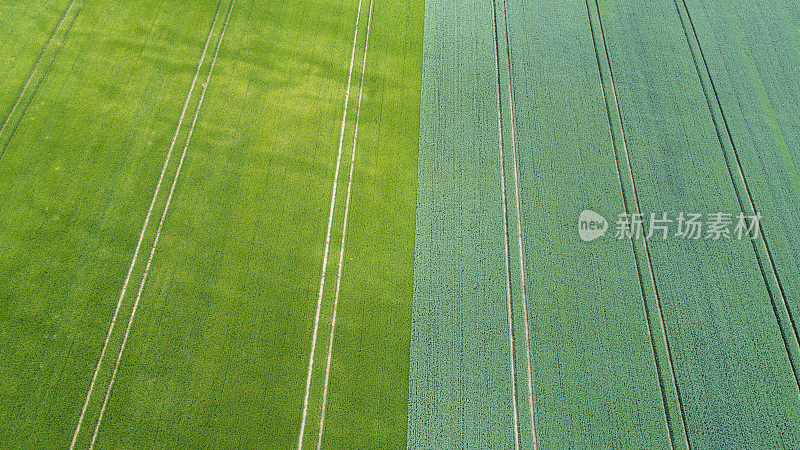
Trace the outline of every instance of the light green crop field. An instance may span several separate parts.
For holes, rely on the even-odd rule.
[[[327,384],[323,445],[400,447],[405,443],[409,339],[423,10],[412,3],[319,1],[304,2],[200,1],[189,4],[168,1],[116,2],[0,2],[0,23],[7,38],[1,46],[0,107],[5,115],[21,99],[0,137],[0,365],[0,442],[13,447],[45,448],[82,447],[289,447],[298,445],[314,325],[319,322],[303,441],[310,448],[318,443],[324,389]],[[325,377],[346,202],[349,216],[329,377]],[[331,242],[320,312],[316,311],[327,236]],[[328,232],[334,177],[340,153],[338,192]],[[349,87],[347,117],[340,145],[345,99]],[[355,144],[355,163],[350,184],[350,159]]]
[[[107,0],[0,0],[0,353],[0,446],[11,448],[795,448],[800,437],[800,11],[789,0],[564,0],[553,2],[498,0],[111,1]],[[716,212],[731,214],[730,237],[712,240],[706,227],[694,239],[678,236],[678,213],[708,219]],[[662,212],[674,220],[666,233],[639,235],[618,218],[641,214],[645,232]],[[734,237],[739,214],[762,217],[753,239]]]

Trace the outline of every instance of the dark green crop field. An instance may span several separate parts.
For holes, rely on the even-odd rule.
[[[800,357],[797,338],[800,199],[797,125],[800,114],[800,89],[798,14],[788,2],[734,2],[605,0],[540,2],[499,1],[427,2],[425,22],[408,437],[410,447],[582,448],[792,448],[800,442]],[[581,240],[586,209],[605,220],[605,234]],[[694,214],[705,227],[687,237],[685,219]],[[742,237],[735,232],[739,215],[758,232]],[[728,217],[724,235],[715,234],[714,217]]]
[[[0,368],[0,447],[18,448],[797,448],[800,440],[800,11],[789,0],[567,0],[552,2],[508,0],[410,0],[198,1],[0,0]]]

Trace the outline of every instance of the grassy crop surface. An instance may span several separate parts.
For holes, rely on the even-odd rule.
[[[797,352],[797,334],[800,316],[800,249],[800,229],[796,225],[800,219],[800,173],[798,162],[800,151],[798,112],[800,108],[800,98],[797,93],[800,83],[796,75],[800,69],[800,34],[797,29],[798,18],[784,2],[775,2],[754,7],[752,2],[735,3],[718,8],[710,8],[702,2],[687,1],[684,7],[689,27],[693,25],[702,54],[710,75],[705,81],[713,102],[718,106],[715,112],[722,127],[723,142],[735,171],[741,166],[743,177],[738,188],[746,204],[751,200],[763,216],[771,218],[763,223],[764,243],[758,247],[776,299],[776,308],[780,310],[781,330],[793,349],[792,356],[796,375],[800,378],[800,356]]]
[[[676,415],[670,415],[674,441],[711,447],[729,443],[739,446],[764,446],[771,442],[789,443],[798,440],[796,421],[787,419],[800,414],[800,397],[768,289],[750,241],[669,241],[651,240],[646,262],[654,267],[655,302],[662,315],[670,348],[662,366],[672,364],[682,414],[680,427]],[[599,4],[612,67],[625,135],[641,209],[646,214],[657,211],[737,211],[740,207],[685,35],[674,4],[645,5],[637,2],[609,2]],[[685,429],[686,437],[675,431]]]
[[[551,2],[512,0],[195,0],[0,0],[0,373],[0,446],[12,448],[659,448],[794,448],[800,440],[800,92],[800,11],[791,0],[563,0]]]
[[[422,6],[375,1],[361,5],[357,42],[353,43],[358,3],[333,1],[304,2],[203,1],[191,4],[156,0],[132,3],[87,0],[8,144],[0,163],[0,389],[2,393],[0,440],[15,447],[159,447],[166,446],[257,447],[298,445],[337,155],[342,154],[309,402],[304,445],[313,448],[321,435],[325,446],[404,445],[406,437],[407,384],[422,26]],[[23,40],[2,44],[13,64],[3,66],[2,102],[9,109],[66,6],[2,3],[3,19]],[[346,199],[349,216],[329,377],[326,369]],[[351,57],[355,56],[344,137],[339,139]],[[359,126],[352,180],[348,177],[357,115]],[[324,383],[328,383],[324,433],[319,433]],[[368,18],[371,22],[369,46],[365,52]]]
[[[0,7],[0,28],[9,36],[18,36],[23,38],[4,39],[0,46],[0,55],[5,63],[0,70],[0,143],[0,157],[32,101],[48,72],[55,58],[66,41],[75,22],[82,9],[82,0],[76,1],[69,0],[64,2],[4,2]]]
[[[601,211],[606,214],[622,208],[607,125],[585,10],[580,1],[558,6],[510,4],[509,34],[514,51],[512,79],[517,126],[522,206],[525,246],[533,323],[532,342],[538,440],[593,447],[603,443],[665,445],[667,437],[636,273],[630,248],[611,243],[601,249],[588,247],[574,234],[563,234],[581,209],[603,198],[615,199]],[[457,15],[452,8],[429,7],[427,13],[420,172],[409,438],[416,446],[435,446],[443,434],[450,437],[452,445],[513,446],[513,405],[508,397],[514,389],[507,356],[509,352],[499,153],[497,134],[497,82],[500,86],[508,209],[507,220],[515,224],[513,162],[507,68],[496,72],[493,12],[479,2]],[[520,446],[532,446],[532,429],[527,404],[525,341],[516,226],[510,226],[512,296]],[[498,5],[499,57],[506,58],[502,9]],[[551,29],[524,26],[544,19],[561,31],[554,35]],[[476,83],[475,87],[452,86],[438,77]],[[560,49],[571,45],[575,56],[565,60]],[[580,170],[575,161],[600,170]],[[584,125],[574,136],[576,122]],[[474,339],[490,344],[482,348]]]
[[[412,325],[409,414],[409,446],[417,448],[464,448],[468,447],[507,448],[514,445],[512,406],[513,385],[509,369],[509,344],[504,275],[496,96],[496,81],[491,4],[483,1],[464,2],[426,2],[423,66],[413,320]]]
[[[27,37],[23,39],[3,39],[0,43],[0,52],[5,62],[0,69],[0,82],[2,87],[0,101],[2,107],[3,119],[28,78],[29,74],[38,61],[43,48],[54,33],[63,15],[69,4],[70,0],[55,2],[15,2],[5,1],[0,4],[0,27],[9,35]]]
[[[794,129],[796,72],[794,16],[784,4],[731,6],[680,0],[672,2],[574,1],[548,5],[511,1],[479,2],[453,7],[438,2],[427,7],[426,17],[408,441],[420,447],[451,446],[708,448],[789,446],[798,440],[797,338],[792,313],[797,266],[796,209],[792,207],[798,186],[792,143],[781,140]],[[573,228],[582,209],[593,209],[609,219],[621,212],[635,214],[725,211],[769,215],[762,228],[764,238],[726,241],[657,239],[581,242]],[[732,36],[734,15],[755,33],[773,20],[772,41],[760,41],[759,60],[743,44],[756,35]]]
[[[511,78],[519,170],[526,269],[529,273],[526,287],[533,330],[532,340],[536,406],[536,433],[544,448],[555,444],[571,447],[662,447],[668,445],[661,394],[643,308],[644,303],[631,246],[605,240],[589,246],[574,233],[564,232],[575,226],[575,219],[583,209],[592,209],[610,218],[625,208],[621,192],[586,9],[582,0],[546,4],[511,1],[507,3],[512,74]]]

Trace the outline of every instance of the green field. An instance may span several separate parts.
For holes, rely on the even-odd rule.
[[[0,0],[0,192],[0,446],[18,448],[794,448],[800,441],[800,34],[800,13],[791,1],[628,0],[482,1],[310,0],[300,2],[214,1]],[[619,236],[618,215],[698,213],[705,218],[717,212],[748,215],[762,215],[755,239]],[[581,239],[579,215],[590,209],[607,220],[606,234],[590,242]]]
[[[550,4],[510,1],[427,4],[422,94],[421,131],[408,442],[415,447],[435,447],[443,441],[452,447],[530,447],[534,441],[543,448],[688,448],[782,448],[800,443],[796,291],[798,272],[796,140],[791,140],[800,106],[797,96],[797,16],[787,4],[762,5],[683,1],[572,1]],[[617,214],[744,212],[763,214],[763,240],[643,239],[580,241],[574,226],[583,209],[595,210],[612,223]],[[534,422],[530,422],[527,370],[532,369]],[[526,333],[530,336],[531,365],[527,362]],[[511,322],[504,307],[511,301]],[[758,39],[767,31],[773,40]]]
[[[140,235],[141,245],[76,441],[77,448],[90,444],[158,230],[158,241],[97,435],[96,445],[106,447],[194,446],[227,447],[293,446],[298,441],[308,362],[357,8],[354,2],[318,1],[303,4],[239,1],[181,3],[165,1],[115,2],[87,0],[75,21],[55,58],[37,92],[26,90],[21,103],[31,102],[12,137],[8,129],[0,134],[5,151],[0,162],[0,353],[1,441],[13,447],[69,447]],[[343,269],[323,443],[328,446],[379,442],[394,448],[405,443],[415,193],[422,15],[420,8],[375,2],[371,21]],[[310,447],[317,442],[331,314],[369,6],[365,1],[361,10],[332,239],[305,438]],[[2,2],[3,28],[22,39],[3,40],[2,111],[8,111],[68,4]],[[146,229],[143,225],[185,103],[187,109]],[[195,113],[200,109],[164,222],[159,226]],[[54,52],[52,41],[44,52],[46,59]],[[195,72],[200,75],[187,101]]]

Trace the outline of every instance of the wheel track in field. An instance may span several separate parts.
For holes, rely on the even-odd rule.
[[[349,175],[344,214],[342,225],[342,232],[336,283],[330,335],[327,355],[321,411],[318,434],[317,449],[321,450],[327,401],[327,397],[335,329],[341,283],[345,246],[345,242],[351,197],[351,193],[355,160],[357,139],[359,127],[360,110],[362,102],[365,72],[369,39],[372,20],[374,0],[370,1],[363,57],[359,90],[350,163]]]
[[[63,38],[58,42],[56,42],[56,49],[44,69],[43,73],[34,86],[32,92],[29,96],[18,119],[14,121],[7,138],[2,143],[2,148],[0,148],[0,159],[2,159],[6,149],[9,144],[19,125],[27,112],[33,100],[41,85],[46,78],[52,65],[66,41],[78,17],[83,9],[86,0],[82,0],[78,7],[77,12],[70,22],[65,31]],[[72,0],[63,14],[59,22],[45,45],[40,52],[27,78],[5,118],[0,128],[0,138],[3,138],[3,133],[11,122],[11,118],[19,105],[43,60],[44,56],[47,52],[72,9],[77,0]]]
[[[508,99],[512,146],[516,215],[517,219],[517,230],[519,254],[520,278],[525,337],[526,362],[527,366],[527,385],[531,423],[532,443],[534,450],[538,448],[537,436],[535,422],[535,402],[533,392],[531,339],[530,334],[530,324],[526,286],[526,275],[523,238],[518,156],[514,112],[514,101],[512,77],[511,51],[508,22],[507,5],[507,0],[502,0],[507,73],[508,77]]]
[[[115,310],[95,369],[86,396],[71,442],[70,449],[75,447],[90,400],[113,332],[116,324],[123,300],[127,291],[127,288],[139,254],[146,230],[148,226],[157,198],[179,134],[202,66],[218,19],[221,4],[221,0],[218,3],[212,23],[188,93],[173,137],[162,168],[153,196],[132,257],[131,263],[127,272]],[[198,105],[196,114],[199,114],[200,105],[202,104],[202,99]],[[203,95],[207,86],[207,81],[203,87]],[[151,259],[155,245],[155,241],[151,251]],[[221,37],[218,45],[217,52],[222,41]],[[182,156],[181,163],[186,151],[184,147],[184,152]],[[186,146],[188,147],[189,140],[187,137]],[[135,311],[135,307],[131,317],[131,322]],[[178,170],[174,181],[177,181]],[[163,224],[163,217],[166,213],[166,207],[162,219]],[[210,78],[211,69],[207,77]],[[159,232],[161,227],[161,222],[159,225]],[[191,131],[188,137],[191,138]],[[91,443],[94,444],[94,437]],[[232,9],[233,1],[230,5]],[[228,16],[231,14],[229,9]]]
[[[229,21],[230,16],[236,0],[232,0],[228,9],[227,13],[208,73],[204,83],[196,110],[190,127],[167,199],[155,236],[140,284],[119,352],[105,396],[89,448],[93,450],[99,431],[100,427],[120,365],[129,335],[148,275],[167,213],[169,209],[190,142],[195,128],[206,92],[224,37]]]
[[[649,277],[656,302],[656,308],[658,312],[660,329],[667,355],[672,383],[675,390],[678,407],[678,413],[684,442],[687,448],[691,447],[688,437],[683,404],[675,373],[660,300],[660,296],[654,274],[654,270],[647,240],[647,236],[643,234],[643,244],[648,265]],[[605,61],[608,71],[616,113],[616,118],[619,123],[622,146],[624,151],[637,213],[641,215],[641,209],[625,134],[625,129],[613,74],[612,65],[603,27],[598,0],[594,0],[603,49],[605,54]],[[589,0],[585,0],[586,9],[590,27],[590,31],[595,49],[602,93],[606,109],[616,168],[625,208],[628,212],[628,205],[625,193],[613,129],[613,120],[604,86],[599,52],[593,29],[589,4]],[[645,303],[644,309],[656,367],[671,447],[675,447],[677,437],[673,435],[664,387],[661,375],[661,370],[650,326],[651,319]],[[642,274],[634,243],[635,235],[631,232],[631,245],[641,289],[643,302],[647,301]]]
[[[358,28],[363,0],[359,0],[356,15],[348,78],[345,96],[338,148],[338,152],[334,176],[328,222],[324,250],[316,310],[310,352],[302,414],[298,440],[298,449],[302,449],[307,419],[315,353],[325,284],[333,221],[343,149],[345,128],[351,88],[356,46],[358,34]]]
[[[596,41],[594,37],[594,27],[592,23],[591,18],[588,0],[584,0],[587,9],[589,30],[593,43],[596,59],[599,77],[600,86],[609,127],[609,135],[611,140],[615,166],[624,209],[626,213],[630,214],[630,208],[628,203],[620,168],[619,163],[619,158],[616,149],[616,138],[613,132],[613,123],[611,117],[611,112],[608,105],[608,101],[604,86],[599,52]],[[649,339],[656,371],[663,408],[665,423],[669,433],[670,428],[666,394],[660,374],[661,370],[657,354],[655,343],[650,325],[651,320],[646,306],[644,303],[646,296],[646,289],[635,247],[633,236],[634,230],[630,224],[628,230],[631,236],[630,242],[642,299],[643,303]],[[672,442],[671,435],[670,442]]]
[[[508,314],[509,344],[510,370],[512,381],[512,397],[515,449],[520,449],[520,440],[519,417],[517,398],[517,389],[515,355],[513,308],[511,292],[511,282],[508,215],[505,174],[505,160],[502,121],[501,80],[499,58],[499,48],[497,22],[497,0],[492,0],[495,66],[496,73],[498,124],[498,135],[499,157],[503,222],[506,295]]]
[[[729,177],[742,213],[758,213],[748,182],[743,170],[738,152],[719,97],[718,92],[689,10],[685,0],[681,0],[685,12],[692,32],[691,37],[677,0],[673,0],[678,15],[689,47],[698,77],[718,139]],[[800,380],[797,376],[800,372],[800,362],[795,360],[795,356],[800,349],[800,341],[794,316],[787,301],[785,292],[766,236],[763,231],[762,224],[758,221],[758,234],[765,253],[769,268],[765,268],[765,263],[760,255],[755,240],[750,240],[761,275],[771,301],[771,305],[777,321],[794,377],[795,384],[800,396]],[[730,159],[726,149],[728,142],[733,153],[738,179],[734,175]],[[749,209],[746,208],[737,184],[737,180],[741,181],[747,198]],[[725,139],[715,114],[713,104],[718,108],[724,128]],[[714,99],[713,101],[703,80],[703,71],[708,77]],[[703,64],[703,70],[698,65],[697,55],[692,45],[692,40],[696,43],[700,58]],[[788,328],[785,332],[781,312],[785,312],[788,318]],[[774,280],[778,291],[776,295],[771,286],[770,279]],[[776,303],[776,296],[780,297],[780,304]],[[791,335],[786,337],[786,331]],[[771,277],[767,274],[769,270]],[[794,351],[790,350],[791,345]]]

